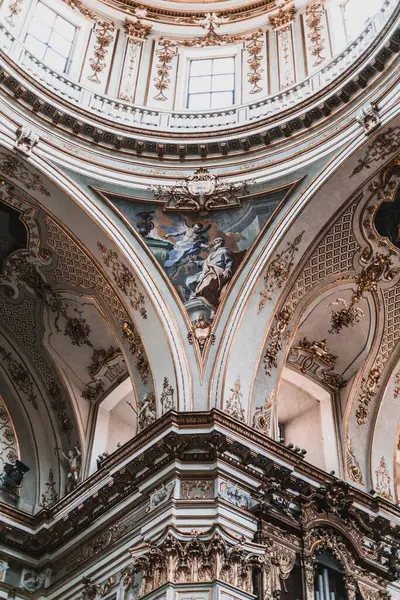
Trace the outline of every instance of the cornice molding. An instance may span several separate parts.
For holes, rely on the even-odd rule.
[[[95,142],[98,147],[120,150],[145,157],[160,159],[216,158],[232,153],[236,156],[260,151],[264,147],[302,133],[312,126],[323,123],[355,98],[359,98],[363,89],[367,87],[370,94],[372,79],[386,71],[400,49],[400,28],[388,34],[400,11],[400,6],[394,12],[385,27],[370,46],[364,55],[329,85],[300,103],[276,116],[258,120],[245,126],[211,132],[190,132],[191,143],[185,141],[189,134],[180,132],[140,129],[119,124],[117,129],[106,119],[73,106],[47,89],[43,88],[3,54],[0,66],[0,88],[24,110],[28,109],[37,117],[62,132],[70,133],[77,139],[88,142]]]

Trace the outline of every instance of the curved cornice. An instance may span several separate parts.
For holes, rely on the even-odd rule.
[[[177,162],[186,159],[210,158],[214,159],[229,154],[235,156],[253,154],[272,144],[281,143],[287,139],[299,136],[313,126],[323,124],[354,102],[360,102],[366,87],[370,96],[373,86],[378,89],[383,73],[390,68],[400,47],[400,29],[396,24],[400,6],[397,6],[389,21],[362,56],[329,85],[294,106],[267,118],[260,119],[232,129],[207,132],[162,131],[157,127],[146,129],[124,125],[73,105],[41,85],[3,54],[0,66],[0,80],[3,91],[14,98],[24,110],[28,109],[43,121],[62,132],[68,132],[77,140],[95,142],[97,146],[139,155],[143,158],[170,159]],[[289,91],[279,95],[283,104],[290,96]]]

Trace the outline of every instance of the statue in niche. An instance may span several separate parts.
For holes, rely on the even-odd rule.
[[[142,431],[156,421],[156,414],[155,397],[153,393],[144,393],[142,401],[139,405],[139,410],[137,414],[137,431],[138,433]]]
[[[81,452],[76,445],[73,450],[68,450],[66,455],[63,450],[61,452],[62,456],[68,463],[68,469],[66,489],[67,494],[74,490],[79,483],[81,474],[80,463]]]
[[[186,282],[187,286],[192,292],[190,298],[201,298],[215,310],[220,302],[227,285],[231,279],[234,272],[235,264],[235,260],[233,252],[225,246],[225,243],[222,237],[217,237],[213,243],[213,249],[209,255],[202,263],[202,270],[198,273],[189,277]]]

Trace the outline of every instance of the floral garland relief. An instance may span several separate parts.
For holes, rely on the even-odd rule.
[[[250,69],[248,76],[249,83],[253,86],[249,93],[252,94],[256,94],[262,91],[264,89],[259,85],[262,75],[263,69],[260,68],[262,63],[262,51],[264,47],[264,35],[262,31],[255,31],[246,41],[247,43],[245,47],[250,57],[247,61]]]
[[[169,89],[170,80],[169,76],[172,67],[171,63],[177,52],[177,43],[173,41],[165,39],[161,39],[159,43],[159,47],[156,52],[158,58],[157,69],[157,76],[155,79],[155,87],[158,91],[158,94],[153,98],[158,101],[166,101],[167,99],[164,92]]]
[[[114,38],[112,34],[115,30],[114,24],[106,21],[98,21],[95,26],[96,42],[94,49],[94,56],[88,61],[93,72],[93,75],[89,76],[88,80],[96,84],[100,84],[101,80],[99,79],[98,74],[103,72],[107,66],[106,59],[109,47],[113,41]]]
[[[315,59],[315,60],[312,66],[317,67],[323,63],[325,59],[321,54],[324,50],[324,40],[321,33],[322,27],[322,19],[325,12],[324,3],[318,0],[312,2],[307,6],[305,16],[305,21],[309,31],[307,35],[310,41],[310,47],[309,49],[311,54]]]
[[[15,23],[14,18],[18,16],[22,10],[22,6],[23,0],[11,0],[8,7],[9,13],[5,18],[6,22],[12,27],[14,27]]]

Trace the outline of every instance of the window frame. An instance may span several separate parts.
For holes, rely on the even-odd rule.
[[[241,49],[236,45],[228,45],[221,47],[200,48],[192,49],[180,48],[178,53],[179,61],[183,68],[178,69],[178,74],[176,84],[176,92],[174,106],[174,110],[183,110],[189,112],[216,112],[229,110],[235,106],[240,105],[242,100],[242,95],[241,76],[242,72],[241,57]],[[199,109],[191,110],[187,107],[189,84],[190,66],[191,60],[206,60],[216,58],[234,58],[234,105],[225,107],[205,109],[201,111]]]
[[[84,61],[82,57],[86,54],[86,50],[93,23],[67,5],[59,4],[56,11],[52,5],[51,0],[34,0],[30,7],[25,20],[20,39],[24,40],[23,44],[25,49],[25,40],[33,17],[34,17],[37,6],[40,2],[74,26],[76,30],[69,57],[67,63],[66,70],[59,74],[78,80]],[[45,64],[45,61],[38,59]],[[50,67],[47,67],[52,70],[56,71]]]
[[[236,91],[236,86],[235,75],[236,71],[235,58],[232,56],[226,56],[222,57],[218,56],[217,57],[207,58],[193,58],[189,61],[188,70],[188,91],[187,91],[185,107],[188,110],[192,111],[201,109],[192,109],[189,107],[190,97],[193,96],[200,95],[201,92],[190,93],[190,84],[191,80],[201,77],[201,75],[193,76],[191,74],[192,65],[196,62],[200,62],[211,61],[211,72],[209,76],[211,79],[211,89],[205,93],[209,94],[211,103],[212,103],[212,96],[220,92],[224,93],[225,92],[232,93],[233,102],[232,102],[231,106],[235,105]],[[225,73],[221,73],[221,75],[233,75],[233,87],[230,89],[213,91],[212,86],[213,78],[218,76],[213,74],[213,69],[214,61],[225,60],[228,59],[232,59],[233,65],[233,71]],[[218,108],[211,106],[204,110],[222,110],[227,107],[223,106]]]

